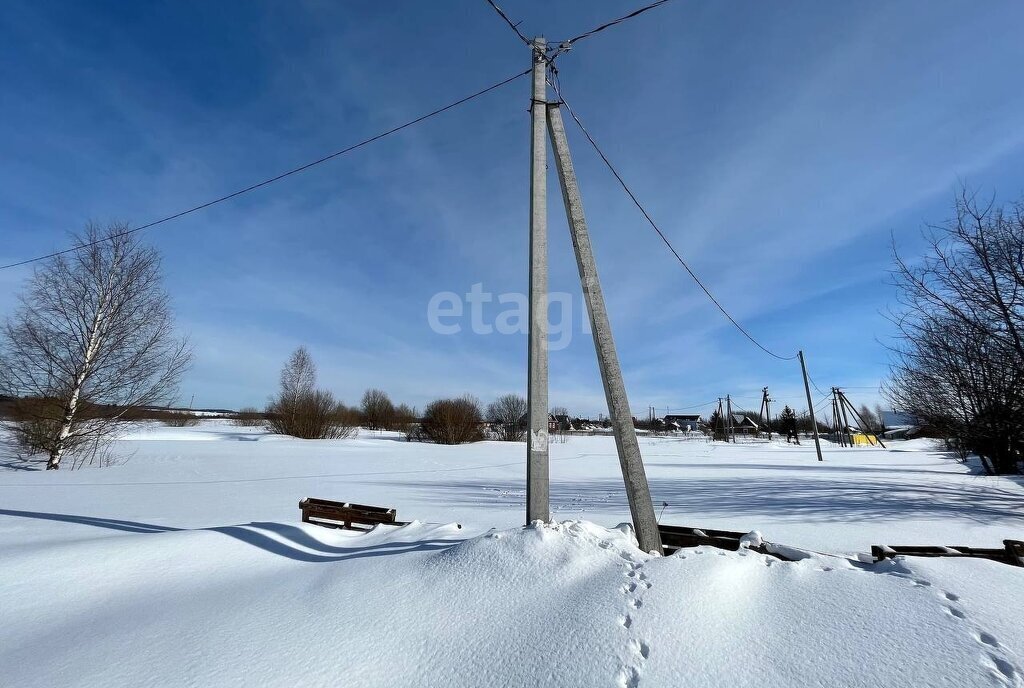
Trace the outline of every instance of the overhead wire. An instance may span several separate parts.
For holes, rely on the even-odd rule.
[[[817,390],[819,394],[830,396],[832,393],[827,393],[822,390],[815,382],[808,372],[807,377],[813,387]]]
[[[694,409],[699,408],[703,408],[717,403],[717,399],[715,399],[710,401],[702,403],[689,406],[677,407],[666,407],[667,411],[681,411]]]
[[[633,11],[628,14],[600,25],[575,37],[559,42],[561,46],[570,46],[574,43],[598,33],[662,5],[671,0],[658,0],[658,1]]]
[[[797,359],[797,354],[786,356],[775,353],[763,345],[732,316],[685,261],[633,192],[583,124],[561,92],[560,86],[557,80],[553,80],[552,85],[560,101],[564,105],[579,128],[626,193],[680,264],[710,300],[738,331],[744,335],[748,340],[765,353],[779,360],[788,361]]]
[[[355,150],[424,121],[504,86],[530,73],[530,68],[516,74],[434,110],[342,149],[323,156],[317,159],[248,186],[244,188],[145,224],[70,248],[0,266],[0,270],[9,269],[73,252],[166,223],[237,197],[304,171]]]
[[[518,37],[522,41],[526,44],[532,46],[532,42],[519,30],[518,23],[513,23],[512,21],[502,9],[492,0],[486,0],[487,2],[495,11],[507,24]]]

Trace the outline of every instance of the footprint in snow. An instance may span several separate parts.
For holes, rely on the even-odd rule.
[[[991,670],[994,677],[1002,683],[1008,682],[1015,685],[1019,671],[1011,662],[1004,657],[999,656],[996,652],[1003,652],[1003,647],[996,637],[985,631],[976,628],[971,634],[972,638],[983,648],[983,663]],[[966,623],[970,623],[967,619],[967,613],[952,604],[944,606],[944,610],[953,617]],[[940,595],[949,602],[956,602],[960,600],[959,595],[943,590]],[[915,587],[929,587],[931,583],[921,580],[913,580]]]
[[[619,669],[617,677],[617,682],[620,688],[636,688],[639,686],[640,676],[639,670],[635,667],[629,666],[624,666]]]
[[[997,648],[1001,648],[1001,646],[997,639],[992,635],[985,632],[979,632],[976,637],[977,641],[990,647]]]
[[[640,659],[645,660],[649,658],[650,652],[650,647],[648,643],[643,641],[633,640],[630,643],[631,649],[635,656],[638,656]]]
[[[996,677],[1005,681],[1014,681],[1017,675],[1017,670],[1010,662],[1005,659],[990,653],[987,657],[990,663],[990,668],[994,670]]]

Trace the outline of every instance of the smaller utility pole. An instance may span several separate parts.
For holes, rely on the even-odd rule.
[[[727,424],[729,436],[734,444],[735,442],[735,430],[731,404],[731,396],[727,394],[726,400],[727,412]]]
[[[845,404],[843,403],[844,399],[842,392],[839,388],[836,388],[836,392],[838,396],[841,413],[843,424],[843,434],[848,446],[853,447],[852,436],[849,431],[850,426],[848,416],[847,416]]]
[[[764,387],[762,391],[762,401],[761,408],[759,411],[759,417],[765,422],[767,433],[767,437],[770,442],[771,438],[771,427],[770,404],[771,400],[768,391],[768,387]]]
[[[817,425],[814,413],[814,408],[810,391],[804,356],[802,350],[797,353],[800,361],[809,413],[812,427],[818,461],[823,461]]]
[[[867,436],[873,435],[873,429],[868,427],[868,425],[861,415],[849,400],[844,393],[840,392],[841,400],[848,406],[851,412],[856,418]],[[885,448],[884,443],[880,437],[874,436],[878,443],[883,448]]]
[[[839,407],[835,388],[833,387],[831,390],[832,432],[840,442],[841,446],[845,448],[845,442],[840,427]]]

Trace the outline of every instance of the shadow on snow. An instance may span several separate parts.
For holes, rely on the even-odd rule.
[[[764,515],[822,522],[837,522],[906,517],[958,518],[987,523],[995,519],[1009,519],[1024,523],[1024,494],[1015,489],[1006,489],[990,478],[967,478],[954,484],[931,482],[903,483],[897,480],[863,480],[831,479],[827,476],[810,479],[802,476],[798,479],[770,478],[725,478],[649,479],[652,497],[657,508],[666,501],[673,512],[711,516]],[[418,499],[448,506],[451,510],[522,505],[525,499],[525,483],[520,481],[457,480],[442,482],[387,482],[391,487],[400,486],[414,491]],[[599,513],[621,513],[628,510],[622,482],[616,479],[597,479],[567,482],[551,481],[550,496],[553,514],[557,517],[560,511],[587,511]]]
[[[406,541],[391,541],[372,545],[345,547],[329,545],[318,540],[299,527],[270,522],[255,522],[247,524],[191,529],[187,529],[133,521],[67,514],[0,509],[0,516],[7,516],[78,524],[131,533],[192,532],[217,532],[276,555],[303,562],[320,563],[415,552],[442,550],[462,541],[461,539],[430,539]]]

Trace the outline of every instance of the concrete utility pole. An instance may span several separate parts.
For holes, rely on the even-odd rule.
[[[836,397],[836,391],[833,386],[831,389],[831,400],[832,422],[830,428],[830,432],[834,434],[840,441],[841,446],[845,448],[845,444],[843,443],[842,436],[839,430],[840,423],[839,422],[838,403]]]
[[[731,406],[731,395],[727,394],[726,401],[728,435],[733,443],[736,443],[735,436],[735,430],[732,407]]]
[[[868,426],[861,415],[849,400],[844,393],[840,392],[843,401],[849,408],[852,414],[854,414],[866,434],[870,436],[874,434]],[[874,436],[880,447],[885,448],[884,443],[880,437]]]
[[[591,245],[580,194],[558,104],[549,104],[547,108],[549,129],[584,297],[587,305],[595,347],[633,523],[640,548],[647,552],[663,553],[661,539],[624,384]]]
[[[838,387],[836,389],[839,399],[840,407],[843,423],[843,436],[848,446],[853,446],[852,436],[849,432],[849,420],[847,415],[842,392]]]
[[[527,400],[528,404],[529,432],[527,439],[527,477],[526,522],[549,521],[548,388],[548,304],[546,170],[546,42],[544,37],[536,37],[533,42],[532,58],[533,62],[531,105],[530,246],[528,377]]]
[[[809,390],[809,384],[803,352],[800,350],[798,356],[800,361],[809,413],[812,424],[812,428],[818,461],[823,461],[817,425],[815,417],[811,394]]]

